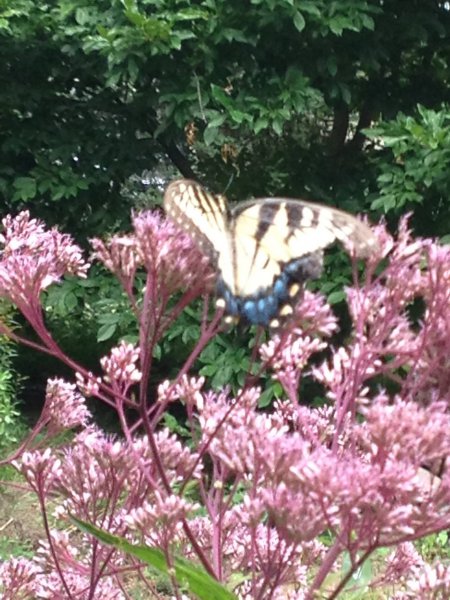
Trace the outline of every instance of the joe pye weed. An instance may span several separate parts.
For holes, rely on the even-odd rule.
[[[68,514],[130,541],[162,550],[170,567],[177,555],[191,559],[241,599],[303,599],[344,597],[354,575],[381,547],[390,549],[366,586],[366,593],[382,590],[386,599],[449,598],[450,570],[444,563],[427,564],[414,549],[413,540],[450,528],[450,478],[445,468],[440,479],[423,483],[421,468],[442,461],[450,451],[450,248],[428,239],[413,239],[404,218],[394,240],[381,225],[376,230],[380,249],[367,261],[365,278],[345,290],[353,330],[341,347],[330,346],[329,338],[338,328],[336,317],[322,295],[306,291],[297,308],[293,328],[257,348],[262,369],[280,383],[285,393],[267,413],[257,409],[261,391],[251,381],[233,395],[228,388],[212,392],[207,380],[191,375],[194,361],[222,327],[219,313],[209,320],[205,309],[197,344],[176,378],[159,384],[156,401],[149,404],[148,391],[154,369],[154,348],[192,300],[213,289],[214,275],[206,260],[183,233],[157,213],[136,214],[132,233],[92,242],[93,256],[119,279],[139,327],[138,345],[122,342],[102,359],[98,372],[89,372],[63,352],[47,329],[40,294],[67,274],[86,278],[89,266],[72,239],[23,213],[3,220],[0,265],[0,295],[15,304],[39,339],[27,339],[3,324],[0,332],[59,359],[73,370],[73,381],[49,380],[43,412],[31,434],[9,460],[20,470],[39,503],[46,535],[33,559],[9,559],[0,566],[0,587],[3,599],[57,598],[110,600],[132,598],[129,581],[136,580],[150,599],[167,597],[138,559],[68,527]],[[107,435],[91,422],[86,396],[115,408],[123,435]],[[188,442],[167,429],[161,421],[172,403],[184,404],[190,436]],[[325,387],[327,403],[318,408],[300,394],[300,383],[310,377]],[[48,448],[48,440],[64,429],[77,430],[71,442],[62,447]],[[182,598],[183,588],[171,569],[171,597]],[[409,307],[418,299],[424,306],[419,319],[411,319]],[[145,286],[138,296],[136,278],[145,274]]]

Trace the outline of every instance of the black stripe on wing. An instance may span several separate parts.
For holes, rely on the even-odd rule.
[[[279,210],[279,206],[274,203],[267,202],[260,205],[258,217],[258,221],[257,228],[255,234],[255,238],[258,242],[262,239],[269,229],[273,222],[275,217]]]
[[[225,197],[211,194],[192,180],[177,180],[169,185],[164,194],[164,207],[167,215],[198,244],[202,251],[215,261],[220,250],[220,243],[228,227],[228,218],[229,213]]]
[[[292,249],[294,254],[300,255],[315,251],[326,247],[337,240],[344,244],[347,250],[354,251],[357,256],[368,257],[378,245],[376,239],[369,227],[352,215],[331,207],[295,199],[281,198],[266,198],[242,203],[233,208],[232,218],[236,220],[244,218],[258,221],[258,240],[262,242],[265,235],[270,232],[270,228],[280,223],[286,242]],[[292,247],[293,238],[298,241],[296,252]],[[301,236],[303,230],[306,236]]]

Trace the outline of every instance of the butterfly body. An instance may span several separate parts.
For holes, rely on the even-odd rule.
[[[354,217],[338,210],[302,201],[283,198],[270,198],[243,202],[231,210],[223,196],[211,194],[195,182],[188,180],[178,180],[169,185],[165,193],[164,206],[168,215],[185,231],[190,234],[202,250],[208,255],[218,271],[217,286],[217,305],[224,310],[230,322],[242,319],[250,324],[269,325],[275,330],[293,311],[293,307],[301,293],[304,281],[320,276],[322,268],[322,253],[324,248],[338,239],[360,256],[367,256],[376,244],[374,236],[369,228]]]

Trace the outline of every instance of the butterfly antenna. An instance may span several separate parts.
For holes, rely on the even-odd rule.
[[[199,108],[202,119],[206,124],[208,122],[204,111],[204,104],[203,102],[199,78],[196,72],[194,71],[193,73],[195,81],[197,94]]]
[[[226,195],[227,192],[234,180],[236,174],[232,173],[229,178],[227,183],[223,192],[223,195]]]

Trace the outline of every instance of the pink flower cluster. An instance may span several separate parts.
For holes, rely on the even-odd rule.
[[[305,292],[296,310],[295,327],[258,348],[263,370],[284,386],[285,394],[267,413],[258,409],[262,391],[252,383],[233,395],[229,389],[211,391],[207,379],[188,374],[198,354],[215,332],[202,324],[199,343],[175,380],[151,379],[155,343],[190,300],[210,289],[212,276],[206,262],[188,240],[158,214],[145,213],[134,218],[134,235],[94,243],[95,255],[122,281],[141,328],[137,347],[123,342],[102,360],[103,377],[78,369],[79,386],[117,409],[124,438],[107,436],[91,425],[83,399],[74,386],[58,380],[50,380],[42,420],[51,430],[77,426],[82,429],[66,447],[22,452],[14,463],[37,495],[47,530],[47,541],[33,561],[9,561],[0,567],[0,584],[6,599],[28,593],[45,598],[52,586],[64,598],[84,594],[97,598],[123,598],[129,573],[137,573],[151,594],[155,588],[139,562],[87,536],[53,531],[48,525],[49,499],[63,530],[69,513],[138,544],[144,542],[162,549],[170,565],[179,553],[199,563],[211,575],[225,583],[236,582],[234,591],[239,598],[310,600],[320,594],[337,599],[358,569],[381,547],[395,548],[374,575],[370,590],[395,588],[394,599],[449,597],[450,571],[444,564],[429,565],[412,547],[412,541],[450,528],[450,475],[446,468],[434,480],[424,481],[423,469],[442,463],[450,452],[450,249],[429,240],[413,240],[404,219],[396,241],[382,227],[378,228],[379,252],[370,259],[365,282],[356,281],[346,290],[353,329],[339,347],[330,347],[328,338],[337,331],[337,320],[321,295]],[[22,242],[9,243],[3,264],[13,252],[23,252],[23,262],[16,262],[16,281],[26,299],[30,276],[27,260],[34,255],[35,239],[46,234],[42,226],[24,217],[6,221],[5,242],[28,232]],[[300,382],[308,377],[323,399],[322,406],[311,405],[309,397],[299,397]],[[85,270],[67,249],[67,265],[47,266],[47,273]],[[142,298],[137,296],[137,271],[143,274]],[[152,383],[158,394],[153,406],[147,400]],[[174,422],[168,408],[182,415]],[[48,283],[45,276],[36,287],[41,290]],[[9,298],[21,298],[16,290]],[[171,428],[161,426],[163,417]]]
[[[134,384],[138,383],[143,376],[136,366],[139,359],[139,349],[132,345],[122,341],[119,345],[111,350],[110,355],[101,359],[101,365],[105,375],[105,381],[109,382],[116,389],[121,393],[126,394],[129,387]]]
[[[125,236],[113,236],[107,243],[97,238],[91,241],[94,251],[93,257],[97,259],[118,278],[129,298],[131,305],[141,320],[149,320],[153,329],[159,329],[164,318],[169,299],[176,291],[185,290],[187,299],[175,310],[175,316],[193,299],[209,288],[211,289],[213,274],[206,259],[187,236],[157,213],[145,212],[133,216],[134,235]],[[145,300],[144,305],[149,311],[144,312],[135,294],[136,278],[139,272],[145,272],[146,278],[144,296]]]
[[[85,277],[89,266],[83,259],[81,249],[71,241],[70,235],[62,234],[55,229],[46,231],[42,223],[35,219],[31,219],[28,212],[24,211],[14,218],[10,216],[5,217],[2,222],[4,232],[0,236],[1,253],[0,264],[0,296],[7,298],[19,308],[24,314],[32,316],[32,310],[37,308],[41,291],[58,281],[66,274],[70,274]]]
[[[322,295],[309,292],[305,290],[301,301],[296,308],[293,327],[289,333],[278,336],[261,345],[259,352],[265,364],[273,370],[275,379],[279,380],[288,396],[293,402],[297,402],[299,384],[301,375],[309,360],[313,354],[325,349],[328,345],[322,338],[331,336],[338,328],[337,319]]]
[[[63,544],[59,543],[54,539],[55,549],[58,553],[60,564],[64,569],[64,583],[50,556],[45,559],[41,557],[37,560],[11,558],[0,565],[0,592],[3,600],[53,600],[67,598],[86,598],[92,585],[89,564],[93,557],[86,557],[81,563],[76,547],[67,541]],[[127,596],[111,577],[103,577],[96,583],[95,598],[99,600],[126,600]],[[52,538],[61,537],[61,532],[51,531]],[[64,554],[67,560],[61,559]]]
[[[45,404],[41,416],[41,418],[45,423],[54,433],[61,430],[74,428],[78,426],[86,426],[90,418],[90,413],[85,403],[85,398],[78,392],[76,384],[70,384],[60,379],[50,379],[47,384]]]

